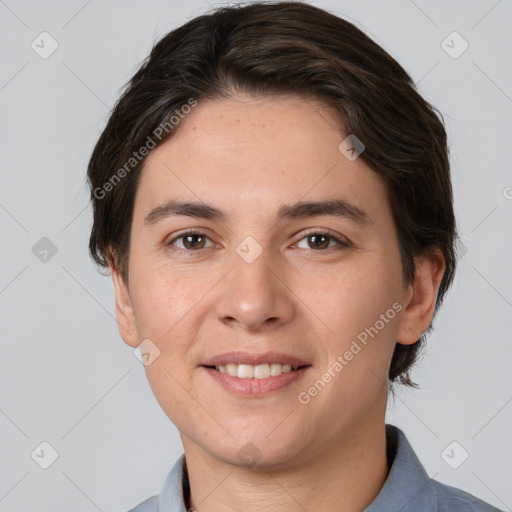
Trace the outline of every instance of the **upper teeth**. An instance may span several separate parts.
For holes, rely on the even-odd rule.
[[[282,373],[286,373],[296,369],[299,367],[287,364],[271,363],[265,363],[256,365],[242,364],[225,364],[215,367],[215,369],[234,377],[243,378],[251,378],[264,379],[273,376],[278,376]]]

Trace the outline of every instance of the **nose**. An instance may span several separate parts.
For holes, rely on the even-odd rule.
[[[221,293],[217,306],[217,313],[219,320],[226,324],[251,331],[262,331],[275,328],[292,320],[295,309],[294,303],[295,297],[287,282],[286,275],[283,265],[279,265],[268,250],[264,250],[254,261],[249,263],[235,253],[233,259],[231,269],[223,280]]]

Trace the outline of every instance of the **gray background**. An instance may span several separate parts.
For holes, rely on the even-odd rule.
[[[183,450],[177,431],[155,401],[139,362],[117,334],[111,280],[98,274],[86,253],[91,217],[84,177],[87,161],[122,85],[131,77],[158,37],[210,8],[206,0],[128,2],[91,0],[48,2],[0,0],[0,87],[1,129],[0,224],[2,239],[0,255],[0,512],[39,511],[125,511],[161,489],[167,473]],[[511,354],[512,300],[512,229],[512,120],[512,0],[454,1],[319,1],[314,4],[332,10],[358,25],[396,58],[417,82],[420,92],[444,113],[450,139],[456,213],[464,245],[457,278],[439,315],[424,358],[413,374],[421,390],[401,390],[390,404],[387,421],[403,428],[431,477],[468,491],[504,510],[512,510],[511,430],[512,416]],[[51,41],[37,36],[45,30],[58,42],[58,49],[45,60],[30,46],[33,41],[48,50]],[[46,470],[39,465],[51,462],[51,449],[39,446],[45,440],[58,452],[58,459]],[[469,43],[469,48],[457,58],[464,41],[452,37],[440,44],[455,30]],[[54,254],[42,238],[49,238],[58,251]],[[467,450],[469,458],[456,469],[463,456]]]

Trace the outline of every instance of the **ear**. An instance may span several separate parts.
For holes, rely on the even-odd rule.
[[[108,263],[113,281],[115,294],[116,316],[119,332],[122,338],[129,346],[136,347],[140,344],[137,336],[137,332],[135,318],[130,298],[128,286],[114,263]]]
[[[430,252],[415,259],[415,276],[413,282],[408,284],[403,304],[404,308],[399,320],[397,335],[397,342],[404,345],[409,345],[415,343],[430,325],[434,314],[438,291],[445,269],[445,261],[440,249],[435,249]]]

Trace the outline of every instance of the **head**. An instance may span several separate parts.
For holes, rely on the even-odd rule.
[[[145,370],[159,404],[187,439],[230,460],[247,442],[266,447],[269,465],[287,459],[307,445],[309,451],[364,421],[382,416],[389,384],[414,385],[409,375],[454,274],[456,233],[446,134],[438,112],[418,94],[410,77],[391,56],[352,24],[319,8],[293,1],[224,8],[192,20],[162,38],[127,85],[93,151],[88,169],[94,217],[89,250],[97,263],[111,272],[116,292],[116,310],[121,336],[133,348],[148,339],[157,357]],[[261,353],[273,351],[293,355],[309,365],[301,379],[274,394],[254,400],[232,396],[213,381],[205,366],[217,355],[234,351]],[[294,412],[270,438],[268,432],[294,408]]]

